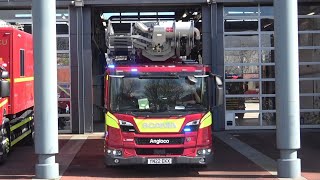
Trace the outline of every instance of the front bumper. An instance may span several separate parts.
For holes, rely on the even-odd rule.
[[[139,156],[127,158],[120,157],[116,157],[111,155],[105,155],[105,164],[108,166],[129,165],[136,164],[148,164],[148,159],[161,158],[172,158],[172,164],[189,164],[202,165],[206,165],[210,163],[213,159],[213,155],[211,154],[209,155],[200,156],[192,157],[183,156],[173,157],[165,157],[167,156],[159,157],[141,157]]]

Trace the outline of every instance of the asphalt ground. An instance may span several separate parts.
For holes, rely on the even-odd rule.
[[[164,166],[143,166],[139,165],[109,168],[104,167],[103,159],[103,140],[102,133],[79,135],[59,135],[59,154],[56,155],[56,160],[60,166],[60,179],[64,180],[79,179],[86,179],[90,180],[97,179],[187,179],[277,179],[276,172],[276,161],[279,157],[279,152],[276,147],[276,139],[275,131],[260,131],[232,131],[216,132],[214,135],[214,161],[205,168],[184,165]],[[6,164],[0,165],[0,179],[35,179],[35,169],[34,167],[37,162],[33,147],[21,144],[13,149]],[[302,148],[299,150],[298,155],[302,162],[302,179],[320,180],[320,143],[319,139],[320,131],[310,131],[306,130],[301,132],[301,142]]]

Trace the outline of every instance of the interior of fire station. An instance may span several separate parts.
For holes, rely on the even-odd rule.
[[[73,84],[71,88],[72,97],[71,106],[73,107],[72,114],[72,132],[77,133],[103,131],[104,125],[104,75],[108,60],[107,54],[109,50],[106,40],[106,34],[108,23],[114,23],[113,30],[123,34],[130,32],[130,22],[140,21],[144,23],[153,22],[171,21],[180,22],[191,22],[200,32],[201,39],[197,47],[185,58],[192,59],[200,63],[209,65],[215,73],[223,74],[223,55],[218,57],[216,48],[223,48],[222,39],[211,40],[218,37],[212,34],[211,29],[214,29],[216,34],[221,28],[221,34],[224,27],[216,25],[223,22],[216,22],[217,15],[211,13],[213,6],[203,5],[151,6],[139,6],[103,7],[97,6],[80,8],[75,6],[69,9],[70,15],[69,19],[70,23],[70,50],[71,72],[71,81]],[[212,61],[212,54],[215,54],[215,61]]]

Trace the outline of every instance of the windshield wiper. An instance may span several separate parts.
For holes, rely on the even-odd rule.
[[[179,79],[179,76],[177,75],[141,75],[140,74],[139,79]]]
[[[153,110],[149,109],[143,109],[129,108],[122,108],[124,109],[119,109],[119,111],[123,112],[124,111],[139,112],[155,112]]]

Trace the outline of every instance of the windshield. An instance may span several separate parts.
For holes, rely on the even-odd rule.
[[[196,77],[192,76],[191,82],[187,77],[191,76],[178,76],[174,78],[167,78],[159,77],[155,78],[143,77],[110,77],[110,105],[111,111],[116,112],[138,113],[141,112],[150,114],[151,113],[155,114],[159,113],[164,114],[185,114],[181,112],[192,112],[190,111],[200,112],[208,110],[208,100],[207,85],[208,77]]]

